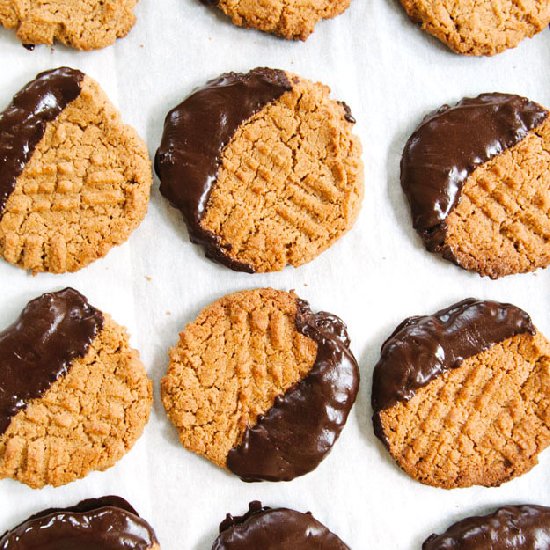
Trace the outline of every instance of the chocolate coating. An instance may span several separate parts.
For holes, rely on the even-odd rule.
[[[48,509],[32,516],[15,528],[5,533],[0,539],[0,550],[26,550],[33,548],[44,550],[123,550],[131,549],[138,550],[148,550],[158,543],[154,532],[150,525],[140,517],[130,504],[120,497],[109,496],[97,499],[87,499],[72,507]]]
[[[337,317],[326,312],[312,313],[307,302],[299,299],[295,323],[299,332],[317,343],[317,353],[314,365],[307,376],[281,396],[277,397],[272,407],[264,415],[259,417],[255,425],[247,428],[240,445],[229,452],[227,459],[227,467],[245,481],[287,481],[314,470],[329,452],[344,426],[357,395],[359,382],[359,371],[357,363],[349,348],[350,343],[345,324]]]
[[[155,157],[155,170],[161,181],[160,191],[182,213],[192,242],[203,245],[206,250],[206,256],[237,271],[253,272],[252,266],[232,260],[221,246],[219,237],[203,228],[201,224],[212,188],[216,181],[222,152],[240,125],[292,87],[284,71],[258,67],[246,74],[234,73],[223,74],[196,91],[167,115],[162,140]]]
[[[0,436],[7,430],[12,418],[27,406],[30,401],[43,395],[57,379],[67,374],[73,360],[84,356],[90,344],[103,327],[103,316],[101,312],[89,305],[85,297],[73,289],[67,288],[59,292],[43,295],[29,302],[15,323],[0,333]]]
[[[60,67],[40,74],[15,95],[12,102],[0,116],[0,218],[10,195],[14,191],[17,178],[22,172],[33,153],[37,144],[43,137],[48,123],[54,121],[68,105],[80,95],[80,84],[84,76],[82,72],[66,67]]]
[[[459,367],[464,360],[477,354],[506,339],[522,333],[535,334],[535,329],[528,314],[515,306],[493,301],[483,301],[470,298],[439,311],[432,315],[411,317],[402,322],[382,346],[380,359],[374,368],[373,376],[372,405],[374,412],[373,420],[376,435],[385,442],[385,438],[380,425],[379,412],[391,407],[399,401],[409,401],[415,394],[417,389],[425,386],[448,370]]]
[[[212,550],[278,550],[282,548],[290,548],[298,550],[349,550],[348,546],[319,522],[309,513],[302,513],[286,508],[275,508],[263,507],[259,500],[249,503],[249,512],[241,516],[234,517],[228,514],[226,519],[220,525],[220,536],[213,542]]]
[[[467,178],[476,168],[524,139],[530,131],[544,122],[549,113],[540,106],[520,96],[497,93],[487,93],[474,98],[466,98],[451,107],[445,105],[427,116],[409,139],[404,149],[401,164],[401,184],[409,202],[414,227],[422,238],[428,250],[443,253],[448,259],[453,260],[452,254],[445,249],[446,219],[454,207],[459,203],[463,186]]]
[[[495,550],[542,550],[550,548],[550,508],[541,506],[527,505],[520,506],[506,506],[489,515],[472,517],[460,521],[453,525],[442,535],[432,535],[423,543],[422,550],[484,550],[488,549]]]

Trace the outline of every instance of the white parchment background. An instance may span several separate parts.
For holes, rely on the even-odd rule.
[[[0,260],[0,328],[12,322],[29,299],[70,284],[88,296],[92,304],[112,314],[116,321],[127,326],[155,385],[155,405],[150,422],[135,448],[112,469],[58,489],[33,490],[10,480],[0,481],[0,533],[44,507],[75,504],[81,498],[114,493],[127,498],[155,528],[164,550],[209,550],[225,512],[243,513],[251,499],[311,511],[354,549],[418,549],[429,533],[438,532],[462,516],[487,511],[500,504],[529,502],[550,505],[550,451],[544,452],[534,471],[501,487],[445,491],[421,485],[399,471],[372,433],[370,402],[371,373],[383,340],[405,316],[431,312],[469,296],[509,301],[527,310],[538,327],[550,337],[550,270],[492,281],[470,274],[425,252],[412,227],[399,182],[399,162],[403,144],[426,112],[467,95],[495,91],[519,93],[550,107],[550,34],[549,30],[494,58],[464,58],[451,53],[408,21],[396,0],[353,0],[347,13],[321,25],[306,43],[294,43],[233,27],[225,18],[194,0],[141,0],[137,10],[138,22],[129,37],[100,52],[73,52],[61,46],[25,51],[10,31],[0,30],[0,110],[5,107],[15,92],[40,71],[66,64],[85,71],[98,80],[129,122],[147,141],[151,157],[158,145],[166,112],[206,80],[226,71],[244,71],[259,65],[284,68],[331,85],[334,97],[346,101],[352,108],[364,149],[366,191],[361,215],[352,232],[311,264],[275,274],[253,275],[233,272],[204,259],[202,250],[190,243],[181,217],[160,196],[156,179],[147,218],[127,243],[79,273],[61,276],[39,275],[34,278]],[[347,426],[333,451],[315,472],[286,484],[246,484],[181,448],[159,400],[159,381],[166,368],[168,348],[176,343],[178,332],[207,304],[228,292],[260,286],[294,289],[314,307],[337,313],[347,322],[362,375],[360,394]]]

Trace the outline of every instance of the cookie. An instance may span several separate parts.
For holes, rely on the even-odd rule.
[[[0,479],[10,477],[37,489],[47,485],[59,486],[83,477],[93,470],[104,470],[112,466],[128,452],[141,434],[148,420],[152,403],[152,385],[139,358],[138,352],[130,347],[125,329],[117,324],[107,315],[89,305],[85,297],[72,288],[45,295],[29,302],[15,323],[0,334]]]
[[[411,21],[419,24],[422,29],[437,38],[456,53],[474,56],[491,56],[510,48],[515,48],[525,37],[532,37],[550,24],[550,4],[545,0],[534,0],[530,2],[517,2],[513,0],[501,0],[497,3],[487,0],[462,0],[458,2],[449,2],[445,0],[400,0]]]
[[[66,0],[50,0],[46,2],[38,0],[28,0],[24,2],[16,0],[0,0],[0,24],[8,29],[15,29],[19,40],[24,44],[52,44],[56,41],[80,50],[91,50],[103,48],[112,44],[119,38],[126,36],[135,23],[134,8],[138,0],[110,0],[106,2]]]
[[[151,168],[146,146],[133,129],[123,124],[118,114],[96,82],[77,70],[63,67],[40,74],[20,91],[0,117],[0,253],[8,262],[35,273],[44,271],[59,273],[78,270],[106,254],[113,246],[125,242],[146,214],[152,177]]]
[[[262,272],[282,270],[286,265],[298,266],[310,261],[330,246],[352,226],[358,214],[363,192],[361,148],[358,138],[351,133],[354,120],[348,107],[329,98],[329,89],[321,84],[310,82],[280,70],[257,68],[246,74],[229,73],[207,83],[169,113],[166,119],[162,141],[155,158],[156,171],[161,181],[161,193],[181,212],[187,224],[191,241],[203,245],[209,258],[241,271]]]
[[[477,516],[464,519],[453,525],[442,535],[432,535],[423,543],[422,550],[479,550],[492,548],[497,549],[534,550],[548,548],[550,541],[550,508],[542,506],[527,505],[519,506],[504,506],[493,513],[485,516]]]
[[[204,5],[217,7],[232,20],[233,24],[246,28],[251,28],[277,35],[286,39],[299,40],[305,41],[314,30],[315,25],[322,20],[332,18],[344,12],[349,6],[351,0],[309,0],[305,2],[300,2],[296,0],[266,0],[262,2],[257,2],[250,0],[241,1],[231,0],[201,0]]]
[[[413,223],[428,250],[439,254],[465,269],[493,278],[532,271],[550,265],[550,120],[547,110],[535,103],[515,95],[492,93],[464,99],[452,107],[446,105],[428,115],[409,139],[404,149],[401,165],[401,183],[410,205]]]
[[[32,516],[0,537],[0,550],[9,550],[39,548],[43,550],[55,550],[75,548],[90,550],[161,550],[152,527],[142,519],[132,506],[122,498],[114,496],[107,496],[101,498],[87,499],[72,507],[47,509]]]
[[[263,505],[258,500],[249,503],[249,511],[242,516],[233,516],[227,513],[227,517],[220,525],[220,534],[212,546],[212,550],[274,550],[285,548],[291,548],[303,550],[349,550],[348,546],[309,513],[302,513],[286,508],[271,508]]]
[[[373,420],[376,434],[383,442],[400,467],[413,478],[423,483],[448,489],[475,485],[496,486],[528,471],[537,464],[537,455],[550,444],[550,343],[534,327],[527,313],[510,304],[468,299],[428,316],[411,317],[402,322],[382,346],[381,357],[374,369],[372,394]]]
[[[170,364],[161,384],[162,399],[169,418],[178,430],[181,441],[186,448],[231,471],[246,481],[287,481],[312,471],[328,454],[343,428],[358,391],[359,375],[357,364],[349,348],[350,342],[344,323],[337,317],[326,312],[312,313],[308,304],[293,293],[264,288],[227,295],[207,307],[181,332],[179,342],[170,352]]]

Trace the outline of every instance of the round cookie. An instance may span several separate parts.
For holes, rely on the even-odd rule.
[[[497,3],[487,0],[462,0],[458,2],[450,2],[446,0],[400,0],[411,21],[419,24],[421,28],[437,38],[455,52],[460,54],[478,56],[491,56],[510,48],[514,48],[526,37],[532,37],[550,24],[550,4],[545,0],[535,0],[528,2],[517,2],[513,0],[501,0]]]
[[[103,48],[112,44],[119,38],[126,36],[135,23],[134,8],[138,0],[110,0],[106,2],[66,0],[50,0],[46,2],[38,0],[27,0],[23,2],[16,0],[0,0],[0,24],[8,29],[16,29],[18,39],[25,45],[52,44],[56,41],[80,50],[91,50]]]
[[[155,158],[155,167],[161,181],[161,193],[181,212],[187,224],[191,241],[204,245],[207,256],[236,270],[258,272],[282,270],[286,265],[298,266],[311,261],[351,228],[358,214],[363,193],[361,148],[358,138],[352,134],[353,118],[347,105],[329,98],[329,89],[280,70],[257,68],[245,74],[229,73],[207,83],[169,113],[166,119],[162,141]]]
[[[342,13],[349,7],[350,0],[309,0],[305,1],[289,0],[266,0],[259,2],[252,0],[201,0],[205,5],[218,7],[224,14],[230,17],[233,23],[239,27],[252,28],[280,36],[286,39],[298,39],[305,41],[314,30],[315,25],[321,20],[333,18]]]
[[[542,506],[528,505],[505,506],[486,516],[476,516],[464,519],[454,524],[442,535],[432,535],[423,543],[422,550],[479,550],[491,548],[497,549],[532,550],[547,548],[550,541],[550,508]]]
[[[37,489],[47,485],[59,486],[83,477],[93,470],[104,470],[112,466],[128,452],[141,434],[148,420],[152,403],[152,385],[139,358],[138,352],[130,347],[125,329],[118,325],[108,316],[89,305],[85,297],[70,288],[51,294],[45,294],[29,303],[15,323],[0,334],[0,479],[10,477]]]
[[[72,507],[47,509],[32,516],[0,537],[0,550],[34,549],[47,550],[76,549],[99,550],[161,550],[153,529],[146,521],[142,519],[132,506],[122,498],[114,496],[107,496],[101,498],[87,499]]]
[[[520,96],[492,93],[464,99],[452,107],[445,105],[427,116],[409,139],[404,149],[401,164],[401,183],[410,205],[414,227],[422,238],[427,249],[438,254],[464,268],[492,278],[531,271],[550,265],[550,120],[547,109]]]
[[[40,74],[20,91],[0,117],[0,254],[9,262],[32,272],[47,271],[57,273],[78,270],[106,254],[113,246],[125,242],[146,214],[152,177],[151,168],[146,146],[133,129],[121,122],[120,117],[96,82],[77,70],[64,67]]]
[[[249,511],[242,516],[233,516],[227,513],[227,517],[220,525],[220,534],[212,546],[212,550],[276,550],[284,548],[290,548],[304,550],[349,550],[348,546],[309,513],[302,513],[286,508],[271,508],[263,505],[258,500],[249,503]]]
[[[312,313],[308,304],[293,293],[264,288],[227,295],[205,308],[194,322],[190,323],[180,335],[179,343],[170,351],[170,364],[161,384],[162,399],[169,418],[178,430],[181,441],[186,448],[231,471],[246,481],[287,481],[312,471],[328,454],[343,428],[358,391],[359,373],[357,364],[349,348],[350,343],[344,323],[337,317],[326,312]]]
[[[537,464],[537,454],[550,445],[550,343],[536,330],[527,314],[513,305],[468,299],[428,316],[417,316],[406,319],[383,344],[380,359],[374,369],[372,394],[373,418],[375,433],[383,442],[400,467],[410,476],[423,483],[444,488],[467,487],[473,485],[496,486],[528,471]]]

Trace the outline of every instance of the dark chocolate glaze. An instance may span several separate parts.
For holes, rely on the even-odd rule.
[[[23,44],[23,46],[26,50],[30,51],[34,51],[36,47],[36,45],[34,44]]]
[[[546,550],[550,548],[550,507],[527,505],[520,506],[506,506],[489,515],[472,517],[460,521],[453,525],[442,535],[432,535],[423,543],[422,550]]]
[[[0,539],[0,550],[27,550],[33,548],[44,550],[148,550],[158,542],[151,526],[141,518],[129,503],[120,497],[109,496],[97,499],[87,499],[72,507],[48,509],[32,516],[15,528],[5,533]]]
[[[535,334],[535,329],[528,314],[515,306],[499,302],[478,300],[470,298],[439,311],[432,315],[411,317],[402,322],[382,346],[380,359],[374,368],[372,395],[373,419],[376,435],[387,444],[380,422],[379,412],[391,407],[399,401],[406,402],[414,396],[417,390],[448,370],[459,367],[464,360],[477,354],[506,339],[522,333]]]
[[[89,305],[85,297],[73,289],[69,288],[58,292],[44,295],[29,302],[15,323],[0,333],[0,435],[6,431],[13,417],[27,406],[29,401],[43,395],[57,379],[67,374],[73,360],[84,356],[90,344],[103,327],[103,316],[101,312]]]
[[[312,313],[306,301],[298,300],[298,308],[295,321],[297,330],[317,343],[317,353],[314,365],[307,376],[281,396],[277,397],[272,407],[263,415],[259,417],[256,424],[247,428],[241,444],[229,452],[227,459],[227,467],[245,481],[288,481],[312,471],[328,454],[344,426],[357,395],[359,382],[359,371],[357,363],[349,348],[350,343],[345,324],[337,317],[326,312]]]
[[[309,513],[302,513],[286,508],[275,508],[263,507],[260,501],[254,501],[249,504],[249,511],[242,516],[233,517],[229,513],[226,518],[220,525],[220,535],[213,543],[212,550],[279,550],[283,548],[299,550],[349,550],[348,546]]]
[[[401,164],[401,184],[409,202],[414,227],[422,238],[428,250],[438,252],[454,262],[453,254],[445,247],[446,229],[446,219],[454,207],[459,203],[463,186],[467,178],[476,168],[524,139],[530,131],[543,123],[549,113],[540,106],[520,96],[497,93],[487,93],[474,98],[466,98],[452,107],[445,105],[427,116],[409,139],[404,149]]]
[[[284,93],[293,89],[284,71],[266,68],[257,68],[245,74],[235,73],[223,74],[196,91],[167,115],[162,140],[155,157],[155,170],[161,181],[160,191],[182,213],[192,242],[203,245],[206,250],[206,256],[237,271],[254,272],[251,266],[231,259],[221,245],[219,237],[204,229],[201,225],[211,191],[217,177],[222,151],[229,142],[239,126],[268,104],[276,100]]]
[[[44,135],[47,124],[55,120],[67,106],[71,102],[75,100],[80,94],[80,84],[84,76],[80,71],[65,67],[61,67],[40,74],[15,95],[12,102],[0,116],[0,219],[8,198],[15,188],[17,178],[22,172],[33,153],[36,146]]]

